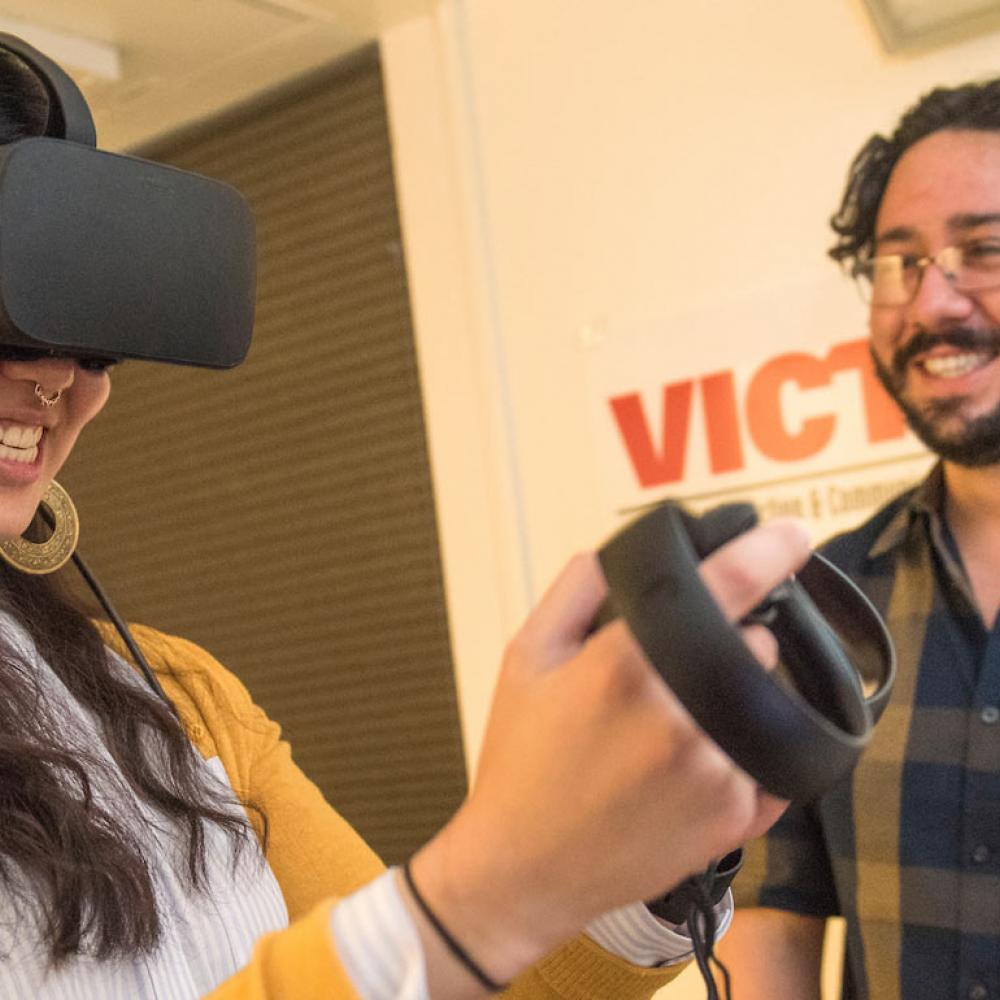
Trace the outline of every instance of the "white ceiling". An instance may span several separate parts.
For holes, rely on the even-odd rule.
[[[81,86],[93,110],[101,147],[112,149],[129,148],[213,114],[226,107],[331,62],[377,37],[381,29],[427,9],[434,0],[0,0],[0,30],[15,32],[56,58]],[[111,78],[115,55],[119,61],[118,79]]]

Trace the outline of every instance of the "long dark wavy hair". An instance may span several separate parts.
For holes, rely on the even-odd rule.
[[[28,655],[0,629],[0,883],[21,914],[34,921],[55,965],[81,953],[103,959],[131,957],[155,949],[162,927],[151,876],[150,854],[156,850],[152,823],[175,830],[179,847],[174,862],[191,892],[207,892],[206,832],[215,823],[229,837],[233,866],[255,835],[245,814],[220,800],[220,789],[209,776],[171,708],[114,664],[93,622],[55,578],[26,576],[0,561],[0,610],[26,630],[38,653],[97,724],[112,763],[72,742]],[[0,144],[47,132],[50,100],[33,70],[15,55],[0,50]],[[102,800],[98,788],[130,790],[161,819],[136,821],[137,813]]]
[[[838,238],[829,251],[831,258],[852,268],[870,258],[874,250],[875,222],[880,203],[894,167],[906,150],[925,137],[942,130],[1000,131],[1000,78],[983,83],[972,83],[953,88],[936,88],[920,99],[901,119],[895,131],[887,138],[878,134],[871,137],[862,148],[851,165],[843,198],[830,223]]]

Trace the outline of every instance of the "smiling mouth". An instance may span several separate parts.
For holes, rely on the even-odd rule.
[[[989,351],[977,351],[927,357],[918,361],[917,366],[930,375],[937,378],[956,379],[968,374],[987,365],[997,357],[996,353]]]
[[[32,464],[38,456],[38,444],[42,436],[43,431],[42,427],[11,424],[0,426],[0,460],[11,461],[22,464]]]

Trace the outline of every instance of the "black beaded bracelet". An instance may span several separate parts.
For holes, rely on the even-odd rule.
[[[484,987],[491,992],[498,993],[505,989],[508,984],[500,984],[487,975],[446,928],[430,907],[414,883],[409,860],[402,867],[403,875],[412,897],[444,943],[455,957],[477,980]]]

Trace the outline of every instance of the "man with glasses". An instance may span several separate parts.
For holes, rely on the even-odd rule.
[[[792,807],[763,842],[753,845],[745,872],[734,886],[741,909],[721,952],[732,968],[738,1000],[800,1000],[819,997],[819,972],[825,917],[842,914],[848,930],[843,996],[868,1000],[1000,999],[1000,560],[1000,80],[929,93],[907,113],[891,137],[874,136],[854,159],[843,201],[831,222],[838,238],[830,254],[858,277],[870,301],[871,354],[879,377],[918,435],[941,459],[923,484],[893,501],[859,529],[830,541],[825,553],[861,584],[887,618],[899,655],[899,680],[874,740],[852,779],[809,808]]]

